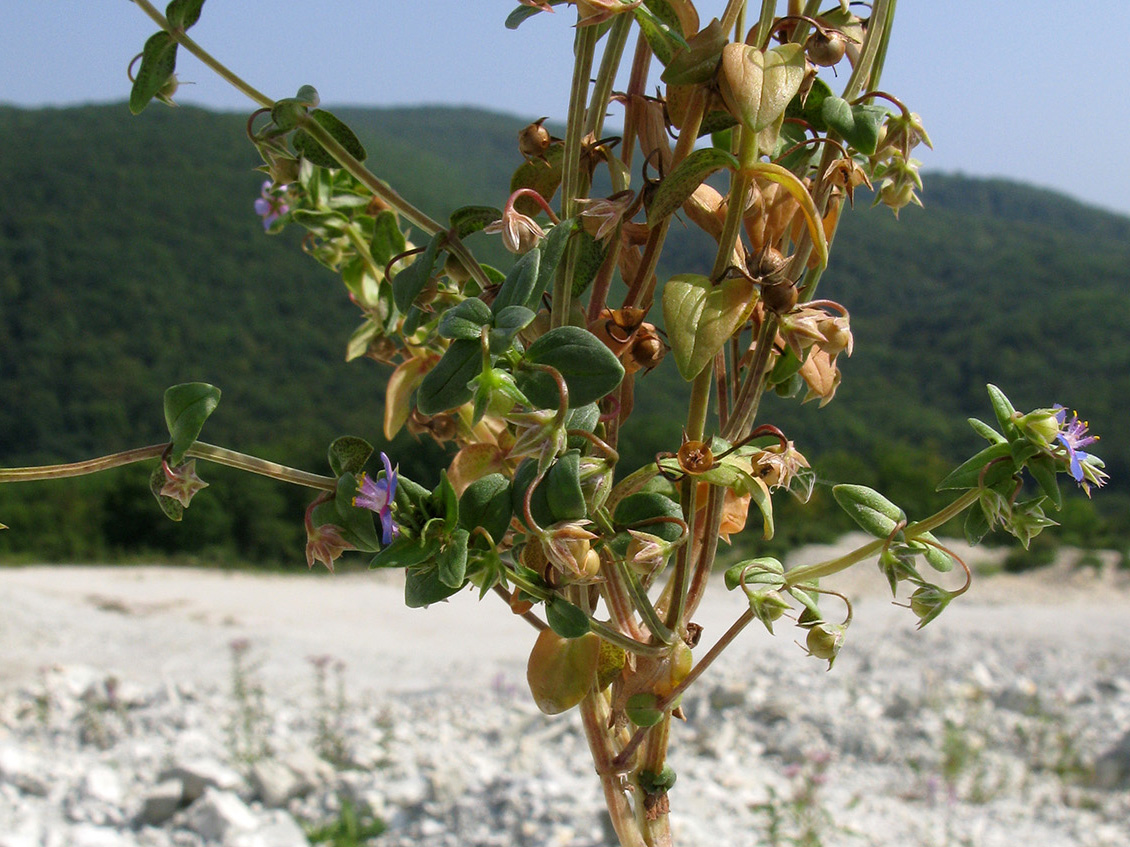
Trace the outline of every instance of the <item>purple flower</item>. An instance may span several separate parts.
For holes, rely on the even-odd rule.
[[[374,480],[363,472],[358,481],[358,491],[353,500],[353,505],[371,510],[379,515],[382,526],[382,544],[387,545],[396,537],[399,531],[392,518],[391,506],[396,494],[398,468],[394,469],[387,455],[382,451],[380,455],[385,471],[384,479]]]
[[[284,200],[283,193],[286,186],[279,186],[273,190],[273,182],[265,181],[262,186],[260,198],[256,199],[254,206],[255,211],[262,219],[264,230],[268,230],[277,219],[289,211],[289,207]]]
[[[1089,494],[1090,484],[1100,488],[1108,477],[1101,469],[1103,465],[1100,459],[1080,449],[1100,440],[1098,436],[1087,434],[1088,426],[1087,422],[1079,420],[1077,413],[1072,412],[1072,417],[1068,421],[1065,407],[1057,405],[1055,409],[1055,417],[1061,428],[1055,437],[1066,452],[1070,474],[1081,487]]]

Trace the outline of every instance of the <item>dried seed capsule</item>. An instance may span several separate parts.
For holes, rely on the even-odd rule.
[[[519,150],[526,159],[542,159],[552,142],[552,136],[542,124],[549,118],[543,117],[523,128],[518,134],[518,142]]]
[[[808,58],[813,64],[824,67],[830,67],[836,65],[844,57],[848,43],[840,33],[833,31],[816,31],[806,41],[805,48]]]
[[[766,309],[779,315],[788,314],[796,305],[799,298],[798,292],[795,284],[786,280],[782,284],[770,285],[763,285],[761,291],[761,297]]]

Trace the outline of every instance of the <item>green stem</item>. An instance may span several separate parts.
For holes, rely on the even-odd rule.
[[[638,655],[660,656],[667,654],[668,648],[663,645],[646,644],[620,632],[610,625],[592,618],[590,614],[589,621],[591,630],[605,640]],[[540,587],[529,581],[512,569],[506,568],[507,578],[529,595],[543,601],[549,601],[559,596],[555,591]]]
[[[740,15],[744,13],[746,5],[746,0],[729,0],[723,14],[721,21],[721,27],[724,32],[728,32],[734,29]]]
[[[772,23],[775,17],[777,0],[763,0],[761,12],[753,42],[753,44],[763,50],[767,48],[770,39]]]
[[[561,218],[566,221],[576,215],[578,210],[576,202],[582,192],[581,153],[585,121],[585,104],[595,50],[597,27],[587,26],[578,29],[575,36],[574,53],[574,66],[571,87],[564,152],[562,180]],[[577,258],[577,244],[575,240],[569,247],[565,259],[555,276],[551,308],[551,327],[556,328],[568,324],[572,297],[572,284]]]
[[[841,96],[846,100],[852,100],[870,86],[874,64],[880,52],[881,45],[884,41],[884,31],[888,22],[888,13],[892,0],[874,0],[868,31],[862,48],[860,57]]]
[[[603,130],[603,126],[614,83],[634,18],[628,14],[616,15],[609,31],[600,67],[596,77],[585,121],[584,133],[593,134],[594,138],[599,138]]]
[[[873,89],[878,87],[884,66],[896,9],[897,0],[889,0],[886,19],[879,48],[871,71],[868,88]]]
[[[627,591],[633,606],[654,638],[663,644],[669,645],[674,642],[675,635],[660,618],[657,612],[635,574],[623,561],[617,561],[615,567],[618,575]]]
[[[299,126],[311,136],[353,176],[396,212],[425,233],[431,235],[445,228],[406,200],[369,170],[347,150],[319,123],[307,114],[299,120]],[[459,239],[449,235],[445,247],[457,257],[479,285],[486,289],[492,284],[476,259]]]
[[[734,410],[722,435],[728,441],[734,442],[751,427],[757,413],[764,386],[765,377],[768,371],[768,364],[779,321],[775,314],[767,313],[763,320],[756,343],[755,357],[739,391]]]
[[[164,16],[147,0],[133,0],[139,7],[178,43],[235,88],[263,107],[272,108],[275,102],[249,84],[213,57],[182,30],[172,27]]]
[[[336,491],[336,482],[334,478],[306,472],[235,451],[201,442],[195,442],[185,453],[186,457],[197,458],[265,476],[277,480],[320,490]],[[6,469],[0,469],[0,482],[23,482],[80,476],[161,457],[167,448],[169,443],[161,443],[75,463]]]
[[[889,543],[889,539],[878,539],[838,558],[789,570],[785,575],[785,586],[793,586],[800,583],[813,581],[839,572],[882,551]],[[980,489],[970,489],[946,507],[928,518],[909,525],[903,530],[907,539],[912,539],[941,526],[976,502],[980,494]]]

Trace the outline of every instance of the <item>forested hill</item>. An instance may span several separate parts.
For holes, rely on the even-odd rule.
[[[154,107],[135,119],[122,104],[57,110],[0,110],[0,465],[71,460],[163,439],[160,397],[166,385],[187,380],[213,381],[225,390],[222,404],[205,431],[208,440],[316,467],[329,440],[346,431],[379,441],[383,381],[388,372],[367,361],[343,363],[344,344],[358,320],[332,274],[300,255],[298,232],[267,238],[251,208],[262,180],[256,155],[244,137],[245,116]],[[1105,437],[1099,451],[1116,481],[1102,497],[1112,514],[1121,513],[1130,467],[1130,445],[1117,437],[1125,427],[1130,389],[1130,348],[1124,317],[1130,304],[1130,221],[1027,186],[933,174],[926,177],[925,210],[908,208],[898,221],[863,198],[841,227],[820,293],[851,309],[857,347],[834,403],[821,411],[785,400],[766,404],[765,415],[791,434],[830,478],[849,472],[888,489],[916,485],[979,446],[963,418],[990,415],[983,383],[997,382],[1021,408],[1059,402],[1080,410]],[[514,135],[528,119],[467,109],[338,109],[368,146],[370,167],[435,217],[467,203],[503,204],[509,175],[519,162]],[[679,437],[670,396],[686,390],[671,368],[647,376],[640,393],[635,462]],[[37,519],[48,506],[17,505],[12,489],[0,491],[0,519],[14,530],[0,535],[0,553],[15,544],[18,518]],[[709,267],[708,246],[675,232],[667,267]],[[441,461],[437,449],[403,442],[401,465],[420,474]],[[95,510],[109,523],[105,502]]]

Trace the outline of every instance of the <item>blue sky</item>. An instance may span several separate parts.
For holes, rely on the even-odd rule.
[[[1088,3],[901,0],[883,85],[922,115],[936,150],[922,150],[923,167],[982,176],[1002,176],[1056,189],[1094,205],[1130,214],[1130,175],[1122,136],[1130,129],[1125,110],[1130,73],[1130,4],[1125,0],[1092,0]],[[272,0],[263,3],[210,1],[192,35],[207,49],[271,97],[288,96],[306,82],[318,88],[325,104],[385,105],[431,103],[470,104],[531,118],[564,115],[572,38],[571,14],[539,15],[514,32],[502,26],[515,0]],[[130,0],[0,0],[0,103],[35,106],[123,100],[128,94],[125,66],[156,27]],[[181,101],[226,110],[249,110],[248,101],[189,57],[180,61]],[[721,13],[724,0],[697,0],[703,20]]]

